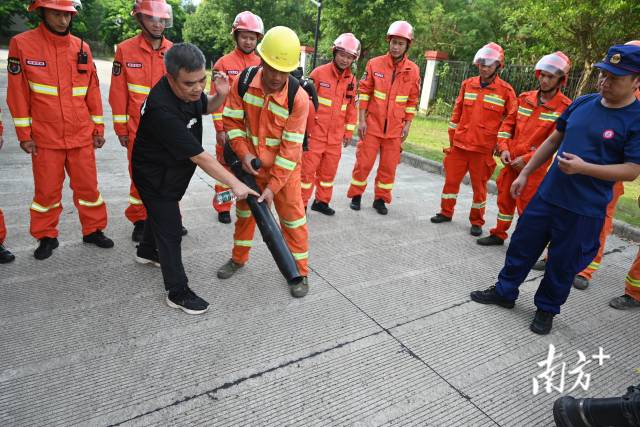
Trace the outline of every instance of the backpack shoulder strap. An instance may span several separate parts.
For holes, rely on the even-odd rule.
[[[239,78],[238,91],[238,95],[243,98],[248,89],[249,86],[259,69],[259,66],[252,66],[245,69],[240,73]]]
[[[290,115],[293,111],[295,97],[297,93],[300,86],[299,80],[293,76],[289,75],[288,88],[288,94],[287,92],[288,100],[288,111]]]

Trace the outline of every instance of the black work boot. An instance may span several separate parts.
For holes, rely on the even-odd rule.
[[[314,201],[311,206],[311,210],[316,211],[328,216],[331,216],[335,214],[335,210],[332,209],[327,203],[314,200]]]
[[[132,240],[133,241],[138,243],[142,241],[143,239],[144,230],[145,222],[144,220],[139,220],[134,223],[134,229],[131,236]]]
[[[181,234],[182,236],[186,236],[188,234],[188,230],[183,226],[181,226]]]
[[[590,281],[586,278],[580,275],[576,275],[573,282],[573,287],[580,290],[584,290],[588,288],[590,283]]]
[[[388,210],[383,199],[375,199],[373,203],[372,207],[376,210],[378,214],[383,215],[387,215],[388,211]]]
[[[4,246],[0,244],[0,264],[10,263],[11,262],[15,260],[15,255],[13,254],[7,249]]]
[[[472,225],[470,228],[470,234],[473,236],[480,236],[482,233],[482,229],[480,226],[476,225]]]
[[[452,220],[452,218],[441,214],[442,213],[437,213],[436,215],[430,218],[430,220],[432,223],[436,223],[451,222]]]
[[[490,234],[489,236],[484,237],[477,240],[477,244],[484,246],[504,245],[504,240],[494,235]]]
[[[309,288],[308,281],[308,277],[303,277],[299,282],[289,285],[291,295],[296,298],[301,298],[307,295]]]
[[[101,248],[111,248],[114,246],[114,242],[110,239],[104,235],[104,234],[100,229],[88,235],[83,236],[83,242],[88,243],[94,244]]]
[[[538,271],[545,271],[546,267],[546,258],[542,258],[536,262],[532,268],[533,270]]]
[[[498,305],[502,307],[512,309],[516,303],[503,297],[497,293],[495,285],[494,285],[483,291],[475,291],[471,292],[470,296],[473,301],[483,304],[489,304]]]
[[[530,330],[535,333],[541,335],[546,335],[551,331],[553,322],[554,313],[546,312],[538,309],[532,322],[530,326]]]
[[[57,238],[43,237],[45,238],[40,239],[38,248],[34,252],[34,257],[39,260],[43,260],[51,256],[54,249],[56,249],[59,245]]]
[[[231,216],[229,211],[225,211],[227,212],[219,212],[218,215],[218,220],[220,223],[227,224],[231,223]]]
[[[351,200],[350,207],[352,210],[359,211],[361,207],[361,196],[354,196]]]

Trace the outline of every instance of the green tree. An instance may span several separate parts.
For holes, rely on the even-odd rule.
[[[20,16],[25,17],[27,13],[27,9],[25,3],[21,0],[3,0],[0,4],[0,35],[7,36],[9,35],[9,29],[15,22],[15,18]]]

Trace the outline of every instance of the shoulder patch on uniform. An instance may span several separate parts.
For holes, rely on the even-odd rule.
[[[26,59],[25,61],[26,65],[41,67],[46,67],[46,61],[40,60],[36,60]]]
[[[122,64],[119,62],[114,60],[112,68],[112,73],[114,76],[118,76],[121,75],[122,69]]]
[[[143,64],[142,63],[134,62],[127,62],[126,64],[127,68],[143,68]]]
[[[10,74],[18,74],[21,72],[21,68],[20,61],[18,58],[12,57],[8,57],[7,69]]]
[[[374,76],[380,78],[384,78],[384,73],[376,72],[374,72]]]
[[[326,88],[331,88],[331,85],[329,83],[323,82],[319,82],[319,86]]]
[[[227,75],[239,75],[240,73],[240,71],[238,70],[227,70]]]

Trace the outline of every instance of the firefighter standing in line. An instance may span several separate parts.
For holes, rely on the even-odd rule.
[[[233,23],[231,33],[237,46],[233,51],[219,59],[213,66],[213,71],[224,72],[228,77],[231,85],[245,68],[260,65],[260,59],[255,53],[256,44],[262,39],[264,32],[264,25],[261,18],[249,11],[243,11],[236,16]],[[224,159],[223,148],[227,138],[223,125],[223,105],[212,114],[216,135],[216,157],[219,162],[224,165]],[[233,201],[218,203],[214,194],[212,205],[218,213],[218,221],[226,224],[231,223],[230,211]],[[228,186],[216,180],[215,189],[216,194],[228,190]],[[211,85],[210,95],[215,95],[215,86]]]
[[[239,78],[235,81],[228,96],[223,115],[224,126],[234,152],[242,162],[245,171],[255,176],[258,185],[262,191],[259,202],[273,203],[280,219],[284,238],[296,261],[302,280],[289,285],[291,296],[304,297],[308,291],[308,233],[304,208],[301,196],[301,169],[302,147],[309,108],[309,96],[301,86],[297,89],[290,112],[288,94],[289,74],[299,66],[300,44],[296,33],[287,27],[277,26],[268,31],[256,49],[262,60],[262,65],[250,83],[244,96],[240,97],[238,90]],[[248,260],[256,224],[246,201],[238,201],[236,207],[237,220],[235,224],[234,241],[231,259],[218,270],[217,276],[222,279],[231,278]],[[258,157],[263,165],[258,171],[253,169],[250,162]]]
[[[163,0],[135,0],[131,13],[142,31],[137,35],[118,44],[113,64],[109,100],[113,117],[114,129],[121,145],[126,148],[130,174],[131,176],[131,157],[140,119],[140,108],[152,88],[165,73],[164,56],[173,43],[164,37],[164,31],[172,26],[172,7]],[[147,213],[135,185],[130,183],[129,204],[125,211],[125,215],[134,226],[132,241],[141,242]]]
[[[388,54],[374,58],[367,63],[365,73],[359,84],[359,120],[358,131],[360,140],[357,146],[356,161],[352,174],[352,179],[347,195],[351,200],[350,207],[354,210],[360,210],[362,195],[366,188],[368,176],[380,152],[380,159],[375,183],[373,208],[381,215],[385,215],[389,212],[385,204],[391,202],[391,195],[397,166],[400,160],[402,144],[408,135],[412,121],[415,116],[420,89],[420,74],[417,65],[407,58],[406,54],[414,37],[412,25],[405,21],[395,21],[389,27],[386,38],[389,44]]]
[[[15,257],[10,251],[3,246],[4,242],[6,238],[6,228],[4,220],[4,216],[2,211],[0,208],[0,264],[8,263],[14,261]],[[3,125],[0,119],[0,150],[3,145]]]
[[[481,48],[475,55],[473,63],[478,66],[479,76],[469,78],[463,82],[454,108],[449,126],[450,147],[445,149],[443,164],[445,171],[445,182],[441,197],[441,211],[431,218],[431,222],[436,223],[450,222],[452,219],[460,185],[466,173],[470,174],[473,197],[469,218],[471,223],[470,234],[474,236],[481,236],[487,195],[487,184],[496,166],[492,155],[498,143],[506,143],[513,136],[507,132],[498,132],[503,123],[511,125],[515,122],[518,105],[515,93],[512,87],[498,76],[498,72],[504,65],[504,51],[497,43],[489,43]]]
[[[104,248],[113,248],[113,241],[102,234],[108,223],[106,206],[98,189],[95,150],[104,144],[104,120],[98,80],[89,44],[70,34],[72,20],[77,13],[78,0],[32,0],[28,10],[38,12],[42,21],[37,28],[11,38],[8,57],[8,79],[7,100],[21,148],[32,157],[35,194],[30,209],[31,219],[30,232],[40,243],[33,256],[40,260],[48,258],[58,246],[58,222],[62,208],[61,201],[65,170],[69,174],[74,203],[78,211],[82,227],[83,241]]]
[[[520,197],[514,199],[510,193],[511,185],[522,169],[534,154],[536,150],[554,130],[555,121],[570,104],[571,100],[562,93],[561,87],[566,85],[571,64],[569,59],[563,52],[555,52],[540,59],[534,68],[540,89],[522,93],[518,98],[518,110],[516,122],[505,121],[501,127],[499,132],[512,134],[512,138],[502,138],[498,146],[501,160],[505,167],[501,170],[496,182],[498,189],[498,211],[496,227],[490,230],[490,235],[477,240],[478,244],[486,246],[503,244],[517,208],[520,216],[537,190],[551,162],[551,158],[531,175]]]
[[[328,215],[334,215],[335,211],[329,205],[332,195],[334,181],[341,155],[343,144],[345,148],[351,141],[357,118],[357,113],[355,105],[356,82],[351,70],[351,65],[358,59],[360,52],[360,42],[352,33],[340,34],[333,44],[333,62],[318,67],[311,72],[310,76],[317,90],[319,104],[318,111],[307,121],[308,149],[303,155],[302,176],[302,197],[305,208],[316,186],[315,199],[311,206],[312,210]]]

